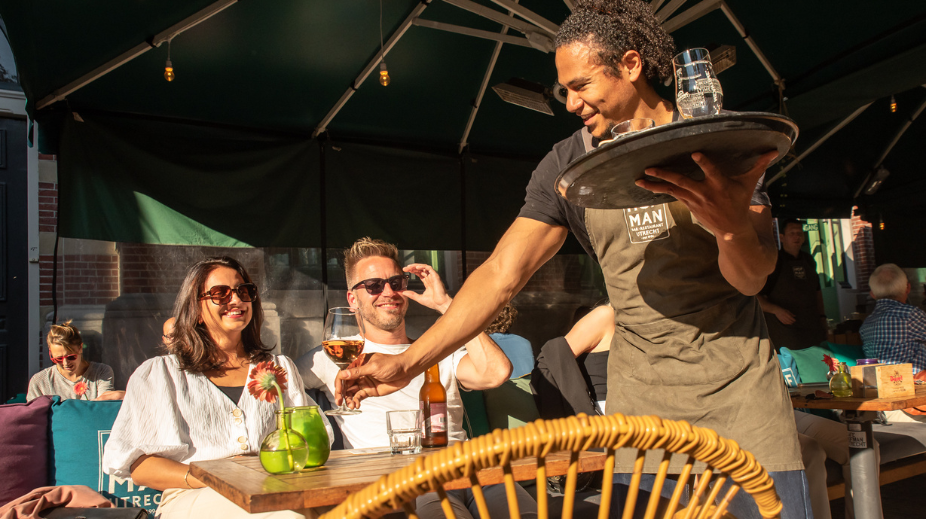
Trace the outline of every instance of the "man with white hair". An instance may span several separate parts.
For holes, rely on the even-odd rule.
[[[926,369],[926,312],[906,302],[912,288],[905,273],[896,264],[884,264],[875,269],[869,280],[871,295],[876,301],[875,309],[863,324],[860,330],[866,357],[876,358],[885,363],[912,363],[915,373]]]

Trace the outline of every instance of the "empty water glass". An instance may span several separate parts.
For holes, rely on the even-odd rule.
[[[648,118],[633,118],[617,124],[611,128],[612,137],[616,138],[639,131],[656,127],[655,126],[655,120]]]
[[[675,70],[676,96],[676,106],[683,119],[719,114],[722,106],[723,91],[714,71],[709,53],[705,48],[695,48],[683,51],[674,57],[673,62]]]
[[[386,412],[386,426],[390,441],[390,445],[392,454],[412,454],[421,452],[422,418],[420,410],[396,410]]]

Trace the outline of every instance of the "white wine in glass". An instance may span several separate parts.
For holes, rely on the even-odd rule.
[[[342,371],[359,357],[363,350],[365,336],[362,317],[356,309],[345,307],[337,307],[329,310],[326,318],[322,345],[327,355]],[[361,410],[352,410],[347,407],[343,392],[344,383],[342,379],[342,405],[336,409],[325,411],[326,415],[347,415],[360,414]]]

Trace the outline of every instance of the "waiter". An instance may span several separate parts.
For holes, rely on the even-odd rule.
[[[521,213],[499,242],[491,257],[469,277],[445,315],[402,355],[370,358],[364,365],[341,372],[342,378],[356,381],[346,390],[354,407],[364,398],[389,393],[481,332],[539,268],[560,249],[570,230],[602,267],[617,324],[609,353],[607,413],[652,414],[713,429],[749,450],[772,475],[786,505],[781,517],[805,517],[809,504],[790,401],[770,345],[763,315],[756,298],[777,261],[768,198],[761,187],[764,170],[776,154],[764,154],[747,173],[728,178],[699,152],[691,156],[706,174],[703,182],[655,168],[646,172],[661,181],[637,181],[640,187],[674,196],[678,202],[625,210],[584,209],[571,204],[554,193],[554,180],[567,164],[608,137],[614,124],[633,118],[650,118],[660,126],[678,118],[670,102],[658,96],[650,83],[671,77],[674,44],[644,3],[638,0],[579,0],[574,11],[562,24],[555,39],[558,80],[568,91],[566,108],[580,117],[585,127],[554,146],[533,173]],[[632,472],[633,456],[619,457],[615,472]],[[646,472],[655,472],[661,454],[647,457]],[[730,509],[738,517],[750,517],[749,511]],[[680,471],[682,459],[673,460],[674,472]]]

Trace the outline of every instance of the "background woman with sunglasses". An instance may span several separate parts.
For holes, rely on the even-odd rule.
[[[163,340],[169,354],[150,359],[141,364],[130,378],[125,399],[104,450],[102,469],[111,475],[122,478],[131,477],[136,484],[164,491],[157,513],[160,519],[249,517],[246,512],[205,485],[190,473],[189,463],[258,453],[262,439],[275,429],[275,412],[280,405],[256,399],[245,388],[250,372],[258,362],[271,361],[287,371],[287,386],[283,396],[286,407],[316,404],[305,394],[302,380],[292,361],[284,356],[271,354],[260,338],[263,314],[257,288],[242,265],[231,257],[205,259],[189,268],[172,309],[175,320],[169,336]],[[259,515],[268,518],[304,518],[303,512],[284,511]],[[325,419],[329,439],[334,437]]]
[[[64,399],[105,400],[114,400],[121,399],[125,392],[114,391],[113,372],[112,368],[105,364],[88,361],[83,358],[83,343],[79,330],[68,321],[61,325],[52,325],[46,339],[52,366],[35,374],[30,381],[27,394],[27,402],[43,395],[57,395]]]

